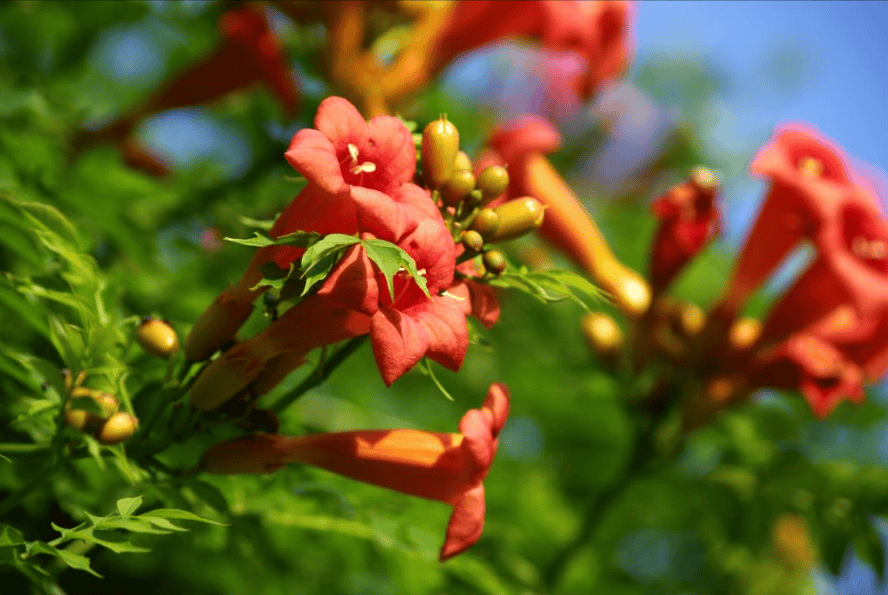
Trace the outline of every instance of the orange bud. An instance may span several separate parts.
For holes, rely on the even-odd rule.
[[[100,442],[106,445],[113,445],[128,440],[135,433],[137,426],[137,421],[131,414],[124,412],[119,412],[114,415],[104,423],[97,437]]]

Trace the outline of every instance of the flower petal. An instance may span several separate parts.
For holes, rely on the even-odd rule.
[[[406,315],[414,319],[425,331],[427,338],[427,347],[425,355],[445,367],[454,371],[458,370],[461,366],[468,348],[468,331],[464,313],[459,302],[453,296],[434,296],[429,300],[412,307],[404,311]]]
[[[348,187],[344,180],[334,144],[322,131],[306,128],[297,132],[285,153],[285,158],[292,167],[306,178],[310,184],[315,184],[324,191],[333,194],[345,192]]]
[[[335,147],[336,152],[342,151],[349,143],[361,148],[365,145],[371,131],[367,123],[355,107],[346,99],[339,97],[328,97],[319,105],[315,118],[315,126]]]
[[[470,490],[464,492],[456,504],[446,532],[445,542],[440,553],[440,560],[444,561],[468,549],[477,542],[483,531],[485,516],[485,496],[483,484],[479,484]]]
[[[391,307],[383,307],[372,317],[370,333],[374,356],[384,382],[389,386],[421,359],[428,349],[429,342],[426,330],[414,319]]]

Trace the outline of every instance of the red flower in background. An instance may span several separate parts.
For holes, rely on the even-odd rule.
[[[482,409],[468,411],[459,424],[460,434],[447,434],[405,429],[393,430],[369,430],[291,437],[264,434],[243,436],[214,445],[205,451],[202,458],[202,466],[211,473],[269,473],[289,463],[310,464],[347,477],[416,496],[444,502],[454,507],[440,556],[442,561],[469,549],[480,537],[484,526],[485,504],[483,481],[496,454],[499,434],[507,419],[509,407],[509,394],[504,384],[492,384]]]
[[[807,401],[814,414],[821,418],[825,417],[844,399],[862,403],[864,397],[862,385],[863,379],[860,368],[849,360],[837,349],[828,343],[808,334],[796,334],[755,359],[749,369],[750,386],[798,389]]]
[[[649,306],[650,294],[645,282],[634,272],[622,265],[613,254],[591,217],[569,187],[544,156],[560,147],[561,138],[554,126],[542,117],[527,115],[495,130],[488,142],[491,149],[481,155],[479,167],[499,162],[507,164],[510,181],[506,196],[513,199],[522,196],[534,197],[548,207],[539,233],[592,276],[607,291],[613,295],[623,310],[634,315],[642,314]]]
[[[109,140],[117,142],[122,152],[124,162],[151,175],[160,176],[167,174],[169,169],[163,158],[129,139],[133,130],[145,118],[163,111],[208,103],[231,92],[260,82],[270,86],[286,115],[294,115],[299,103],[299,91],[283,48],[268,24],[263,9],[248,5],[229,9],[220,18],[221,43],[211,54],[178,74],[153,94],[152,98],[136,111],[98,130],[83,132],[75,141],[75,146],[84,148],[99,142]]]
[[[652,247],[650,265],[651,269],[652,289],[655,295],[665,289],[692,258],[719,233],[720,217],[715,202],[718,191],[718,180],[710,171],[700,167],[693,169],[689,180],[671,188],[652,203],[652,211],[660,222]]]
[[[551,1],[527,1],[462,1],[455,4],[444,27],[433,46],[433,71],[439,71],[459,55],[491,43],[513,37],[527,37],[538,39],[544,48],[573,53],[583,58],[586,68],[571,85],[582,100],[590,97],[602,83],[620,75],[628,63],[628,26],[631,16],[630,2],[604,2],[569,0]]]
[[[837,223],[842,206],[847,202],[853,187],[847,157],[839,148],[812,129],[801,125],[789,125],[779,129],[772,142],[761,149],[749,167],[753,174],[769,178],[771,187],[741,251],[727,290],[727,300],[740,305],[770,275],[791,250],[805,238],[814,239],[818,249],[831,247],[815,241],[826,228]]]

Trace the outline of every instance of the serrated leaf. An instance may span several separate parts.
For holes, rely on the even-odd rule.
[[[414,259],[405,251],[395,244],[378,239],[361,240],[361,244],[365,250],[369,259],[378,267],[385,277],[390,295],[394,300],[393,277],[402,269],[407,271],[426,295],[430,295],[427,286],[427,282],[423,274],[418,271]]]
[[[116,504],[118,512],[120,513],[121,517],[125,518],[129,516],[142,505],[142,500],[141,495],[136,497],[119,499]]]
[[[99,578],[103,577],[91,568],[89,560],[87,557],[67,550],[56,550],[56,555],[70,567],[79,570],[87,572]]]
[[[150,525],[154,528],[153,531],[141,531],[144,532],[170,533],[173,532],[186,532],[189,530],[172,523],[167,519],[159,517],[144,516],[138,518],[138,520]]]
[[[203,518],[185,510],[175,509],[158,509],[143,514],[138,518],[154,517],[168,519],[172,519],[187,520],[212,524],[220,526],[227,526],[227,524]]]
[[[301,267],[304,277],[314,264],[325,257],[334,253],[344,248],[360,242],[360,239],[354,236],[342,234],[329,234],[312,244],[303,255],[301,261]]]
[[[487,281],[492,286],[523,291],[545,303],[553,303],[568,300],[574,301],[586,310],[590,310],[594,303],[603,299],[604,293],[583,277],[572,272],[561,270],[529,271],[523,267],[516,271],[508,271]]]
[[[316,284],[325,279],[341,256],[340,251],[345,248],[360,242],[358,238],[343,234],[330,234],[322,238],[310,246],[303,255],[299,265],[302,271],[301,277],[305,283],[301,295],[306,295]]]
[[[0,547],[9,547],[13,546],[24,545],[25,542],[20,532],[12,527],[4,525],[5,526],[0,527]]]
[[[29,556],[40,554],[47,554],[59,558],[72,568],[88,572],[102,579],[102,576],[90,568],[89,559],[85,556],[66,550],[60,549],[40,541],[26,542],[26,546]]]
[[[118,529],[138,533],[161,534],[168,534],[172,531],[163,528],[155,527],[154,523],[143,519],[139,517],[133,517],[125,518],[115,517],[113,518],[102,519],[100,523],[95,527],[98,530],[106,531]],[[184,531],[186,529],[179,529]]]

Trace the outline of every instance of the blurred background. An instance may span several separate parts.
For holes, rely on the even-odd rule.
[[[626,461],[631,423],[620,403],[620,381],[592,358],[579,330],[580,309],[570,304],[545,308],[524,296],[504,296],[502,322],[473,346],[461,374],[438,373],[456,403],[439,398],[428,378],[414,372],[387,390],[366,348],[324,385],[295,404],[283,419],[285,433],[367,427],[419,427],[451,432],[464,409],[478,405],[489,382],[499,379],[513,388],[514,407],[488,487],[488,526],[473,552],[442,567],[434,557],[449,510],[308,469],[291,469],[263,478],[212,477],[205,484],[238,516],[229,528],[198,529],[184,537],[164,536],[149,544],[152,554],[100,555],[93,566],[108,577],[102,582],[69,570],[63,577],[70,592],[103,591],[233,593],[348,592],[538,592],[553,554],[578,531],[590,502],[617,482]],[[888,2],[648,2],[634,5],[630,69],[585,106],[566,101],[542,67],[556,61],[569,72],[572,60],[515,42],[484,48],[455,60],[403,113],[407,120],[444,112],[459,125],[466,149],[479,149],[489,126],[530,111],[553,118],[566,142],[552,159],[578,193],[623,261],[643,272],[655,223],[648,213],[650,200],[685,177],[690,167],[701,163],[722,173],[725,235],[680,278],[674,293],[705,308],[716,297],[766,186],[746,173],[749,161],[781,122],[803,122],[815,126],[884,183],[888,155]],[[316,105],[331,91],[312,62],[328,39],[322,24],[298,25],[280,11],[272,11],[272,25],[284,42],[303,96],[298,118],[284,119],[269,92],[229,97],[211,105],[163,111],[139,123],[136,138],[167,161],[174,174],[160,179],[129,169],[111,146],[94,146],[70,160],[60,131],[99,129],[128,110],[175,71],[209,51],[216,37],[217,4],[200,2],[136,3],[68,3],[9,2],[0,11],[0,190],[53,204],[75,221],[89,251],[108,272],[117,308],[126,313],[163,315],[182,331],[248,262],[250,250],[220,240],[250,235],[238,217],[269,218],[300,188],[281,156],[294,131],[311,124]],[[675,465],[638,480],[575,553],[555,592],[780,592],[780,586],[747,582],[746,575],[771,576],[765,554],[774,515],[786,507],[777,494],[816,498],[813,466],[823,464],[836,472],[888,465],[888,386],[883,380],[860,409],[844,404],[826,421],[812,419],[797,395],[766,395],[691,438]],[[873,567],[842,542],[838,570],[818,561],[807,570],[807,589],[820,593],[888,593]],[[84,486],[104,485],[118,497],[132,493],[94,471],[81,470],[83,481],[63,488],[62,519],[106,502]],[[182,498],[173,484],[147,488],[159,500]],[[30,504],[35,518],[53,506],[47,493]],[[801,267],[798,259],[773,284],[771,296]],[[871,521],[885,545],[885,523],[873,515]],[[283,393],[301,380],[297,373],[278,390]],[[746,468],[756,470],[758,481],[746,484]],[[752,311],[764,311],[768,292]]]

